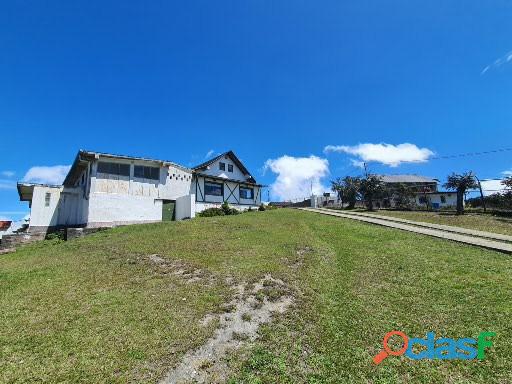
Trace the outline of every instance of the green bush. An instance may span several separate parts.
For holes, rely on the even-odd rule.
[[[227,215],[237,215],[241,213],[241,212],[236,209],[230,207],[228,203],[224,202],[221,206],[220,208],[209,208],[197,214],[199,215],[197,216],[204,217],[222,216]]]
[[[222,205],[221,208],[223,211],[225,215],[236,215],[240,213],[239,211],[233,208],[231,208],[227,202],[226,200]]]
[[[56,241],[59,242],[64,241],[65,235],[64,237],[64,232],[60,231],[56,231],[58,232],[52,232],[47,234],[45,237],[46,240]]]
[[[221,216],[225,215],[224,211],[220,208],[208,208],[197,214],[201,217],[206,217]]]
[[[258,210],[261,211],[265,211],[267,209],[265,205],[263,203],[259,206]]]

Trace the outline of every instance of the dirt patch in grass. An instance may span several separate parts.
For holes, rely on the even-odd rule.
[[[293,302],[293,297],[284,282],[267,275],[249,288],[247,284],[240,284],[232,287],[235,292],[234,299],[225,306],[228,310],[220,315],[207,315],[200,324],[208,324],[212,321],[218,319],[219,327],[211,338],[196,350],[189,352],[183,357],[182,362],[165,377],[161,382],[167,384],[195,382],[193,383],[221,383],[226,381],[228,377],[228,369],[224,359],[230,351],[238,349],[245,343],[253,341],[257,338],[259,326],[270,322],[274,314],[285,312]]]
[[[201,281],[204,282],[209,283],[213,281],[213,277],[208,273],[199,268],[197,268],[192,265],[180,260],[171,261],[161,257],[157,254],[152,254],[142,258],[148,260],[153,266],[157,268],[159,273],[166,274],[172,274],[182,279],[187,283],[192,283]]]
[[[285,257],[281,258],[281,262],[286,265],[294,272],[299,269],[303,266],[305,257],[313,252],[313,248],[309,246],[303,246],[298,248],[293,256]]]

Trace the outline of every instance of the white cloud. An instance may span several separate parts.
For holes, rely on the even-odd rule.
[[[500,180],[483,180],[481,181],[482,191],[485,197],[486,196],[496,193],[503,192],[506,188],[502,185]]]
[[[329,145],[324,148],[325,153],[337,152],[338,153],[345,153],[357,156],[359,160],[352,160],[353,165],[361,167],[361,162],[368,162],[372,161],[395,167],[402,163],[413,162],[425,162],[434,154],[429,148],[420,148],[413,144],[409,143],[404,143],[396,145],[381,143],[377,144],[369,143],[365,143],[354,146],[339,146]]]
[[[13,189],[17,188],[16,187],[16,185],[14,181],[6,179],[0,179],[0,190]]]
[[[270,159],[265,162],[264,170],[269,169],[277,175],[276,180],[270,186],[272,195],[276,198],[283,200],[289,200],[305,198],[311,196],[311,189],[313,189],[313,193],[318,194],[323,192],[328,189],[322,183],[322,179],[329,174],[329,163],[327,159],[320,158],[312,155],[308,157],[294,157],[285,155],[275,159]]]
[[[27,182],[31,182],[45,184],[53,184],[58,185],[62,183],[66,176],[70,168],[70,165],[57,165],[55,166],[37,166],[30,168],[28,172],[24,175],[23,181]]]
[[[14,171],[10,171],[6,170],[8,171],[2,171],[0,174],[1,175],[5,177],[10,178],[14,176],[15,174],[15,172]]]
[[[205,154],[204,158],[205,160],[210,158],[214,155],[215,151],[212,149],[211,149]]]
[[[364,169],[364,163],[365,162],[354,159],[349,160],[351,161],[352,166],[353,166],[357,168]]]
[[[489,70],[498,68],[505,64],[510,63],[512,62],[512,51],[510,51],[503,56],[497,59],[491,64],[487,65],[481,72],[481,75],[483,75],[489,71]]]

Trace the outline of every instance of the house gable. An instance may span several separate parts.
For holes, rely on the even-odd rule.
[[[195,172],[204,175],[240,181],[255,184],[256,180],[252,176],[247,169],[238,158],[233,151],[228,151],[212,159],[193,168]]]

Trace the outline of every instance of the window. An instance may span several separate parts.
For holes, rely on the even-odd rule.
[[[233,172],[233,165],[232,164],[228,164],[228,172]]]
[[[214,182],[206,181],[205,182],[204,187],[205,191],[205,195],[218,196],[223,196],[223,184]]]
[[[97,172],[106,174],[122,176],[130,176],[130,164],[126,164],[107,162],[99,162],[98,165]]]
[[[50,205],[51,197],[51,193],[47,192],[45,195],[45,207],[49,207]]]
[[[252,188],[240,187],[239,190],[240,191],[239,194],[241,199],[253,199],[254,197],[254,193]]]
[[[157,167],[144,166],[140,166],[136,165],[135,167],[134,165],[134,177],[138,178],[142,178],[155,180],[159,180],[160,178],[160,169]]]
[[[441,203],[446,203],[446,197],[443,195],[440,196]]]
[[[220,162],[219,165],[219,170],[225,171],[225,164],[224,162]]]

